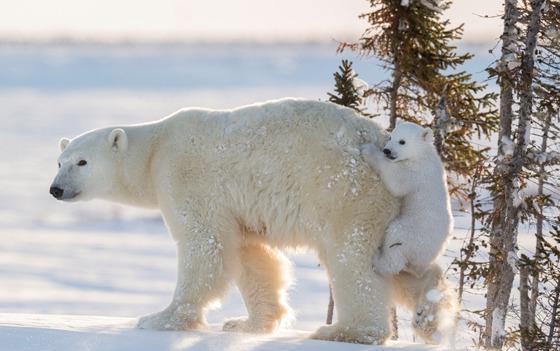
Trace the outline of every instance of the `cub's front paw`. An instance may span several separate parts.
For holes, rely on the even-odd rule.
[[[375,162],[380,158],[382,154],[378,147],[373,144],[365,144],[360,146],[360,152],[362,157],[367,161],[371,163]]]

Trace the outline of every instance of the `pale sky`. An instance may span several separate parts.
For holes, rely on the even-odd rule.
[[[368,1],[363,0],[79,0],[0,0],[0,38],[46,39],[56,37],[82,38],[111,40],[134,39],[166,40],[322,40],[356,38],[362,31],[366,23],[357,19],[357,15],[367,9]],[[477,15],[496,15],[502,8],[502,0],[456,0],[447,14],[454,24],[465,23],[465,40],[472,42],[493,42],[500,32],[500,19],[483,19]]]

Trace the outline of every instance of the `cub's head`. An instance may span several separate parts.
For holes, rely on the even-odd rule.
[[[422,127],[416,124],[408,122],[402,122],[404,123],[399,123],[391,133],[390,138],[386,145],[384,146],[383,151],[386,157],[396,162],[420,158],[428,152],[434,152],[433,141],[433,133],[431,129]]]
[[[62,138],[59,143],[61,154],[58,159],[58,172],[50,188],[50,194],[59,200],[70,201],[80,201],[103,197],[110,194],[117,179],[118,169],[117,164],[126,149],[128,144],[127,135],[123,129],[99,129],[81,135],[73,139]]]

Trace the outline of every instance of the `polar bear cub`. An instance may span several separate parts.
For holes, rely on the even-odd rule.
[[[402,198],[402,205],[400,213],[388,226],[385,238],[378,254],[374,256],[374,267],[380,274],[393,275],[403,270],[421,276],[425,270],[439,255],[443,249],[453,225],[450,202],[446,183],[444,167],[433,144],[433,135],[431,130],[412,123],[405,122],[397,125],[382,151],[370,143],[362,146],[362,154],[367,163],[376,170],[388,189],[394,196]]]

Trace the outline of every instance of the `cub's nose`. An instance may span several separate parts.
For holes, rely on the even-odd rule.
[[[57,199],[60,199],[62,196],[64,192],[64,190],[58,187],[53,186],[51,187],[50,188],[50,194]]]
[[[391,154],[391,150],[386,148],[385,149],[384,147],[383,152],[385,155],[389,155]]]

